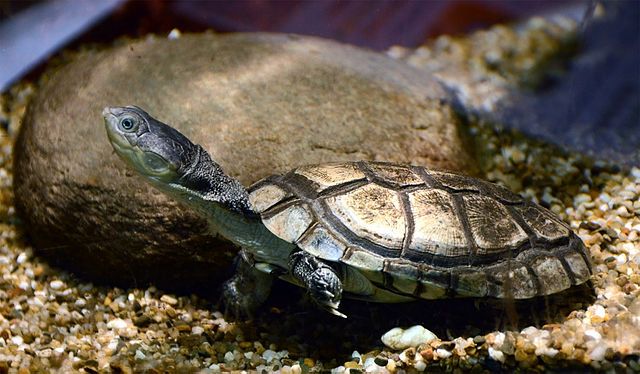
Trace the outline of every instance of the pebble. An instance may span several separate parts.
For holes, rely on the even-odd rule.
[[[160,300],[170,305],[176,305],[178,302],[178,300],[170,295],[165,294],[161,296]]]
[[[489,347],[488,351],[489,355],[493,360],[503,363],[505,362],[506,358],[503,352],[500,351],[493,348],[494,347]]]
[[[602,337],[602,335],[600,333],[593,329],[589,329],[584,332],[585,337],[586,336],[589,337],[589,338],[597,341],[601,339]]]
[[[19,266],[20,265],[26,262],[27,258],[28,258],[26,253],[21,253],[17,256],[16,261],[16,262]]]
[[[123,329],[127,328],[127,322],[121,319],[117,318],[112,320],[107,323],[107,328],[112,329]]]
[[[268,363],[269,363],[275,359],[277,355],[277,353],[271,350],[265,350],[262,356],[267,362]]]
[[[356,369],[360,368],[360,364],[358,362],[352,361],[348,361],[350,362],[345,362],[344,367],[348,369]]]
[[[51,289],[56,290],[58,290],[64,287],[64,283],[62,281],[58,280],[53,280],[55,281],[51,281],[49,285]]]
[[[351,355],[351,358],[355,360],[359,363],[361,363],[361,354],[357,351],[353,351]]]
[[[438,349],[436,349],[436,354],[439,358],[444,359],[445,359],[451,356],[452,354],[452,353],[444,349],[440,348]]]
[[[116,350],[119,344],[119,339],[115,338],[108,343],[107,348],[108,352],[112,353],[111,354],[115,353]]]
[[[375,361],[375,358],[371,357],[369,357],[364,361],[363,366],[365,369],[365,370],[369,367],[374,366],[378,366]],[[381,366],[385,366],[386,364],[386,362],[385,361],[385,365],[378,365]]]
[[[594,347],[589,353],[589,358],[593,361],[601,361],[604,359],[606,351],[607,351],[607,345],[603,343],[600,343]]]
[[[228,363],[233,362],[235,358],[233,352],[229,351],[224,354],[224,361]]]
[[[297,364],[292,365],[291,369],[292,373],[293,374],[300,374],[302,373],[302,369],[300,365],[296,363]]]
[[[381,339],[386,346],[395,350],[400,350],[412,347],[416,347],[421,344],[430,342],[438,338],[432,332],[420,325],[416,325],[405,330],[399,327],[391,329],[382,336]]]
[[[147,357],[146,356],[142,351],[138,350],[135,351],[134,359],[142,361],[143,360]]]
[[[384,367],[388,364],[389,360],[387,358],[378,356],[374,358],[374,363],[379,366]]]

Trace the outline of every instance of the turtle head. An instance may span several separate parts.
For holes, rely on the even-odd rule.
[[[134,106],[125,107],[106,107],[103,111],[106,129],[110,142],[118,155],[140,174],[153,181],[163,183],[171,183],[180,179],[193,159],[193,154],[196,150],[197,146],[176,130],[156,120],[143,110]]]
[[[155,119],[139,107],[133,106],[124,107],[106,107],[103,111],[107,135],[116,153],[139,174],[165,193],[196,207],[201,208],[211,202],[220,204],[243,213],[250,211],[246,190],[234,179],[226,175],[218,164],[214,162],[202,147],[193,143],[174,128]]]

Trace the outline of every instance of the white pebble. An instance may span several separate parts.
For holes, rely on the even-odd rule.
[[[192,334],[196,335],[200,335],[204,332],[204,328],[203,328],[200,326],[193,326],[192,329]]]
[[[17,263],[20,264],[24,263],[27,260],[27,256],[25,252],[19,254],[16,260]]]
[[[600,333],[593,329],[589,329],[584,332],[584,335],[589,337],[592,339],[596,340],[600,340],[602,337]]]
[[[415,363],[414,366],[415,369],[421,372],[425,370],[426,368],[426,363],[423,361],[419,361]]]
[[[119,318],[117,318],[112,320],[107,323],[107,328],[110,329],[123,329],[127,327],[127,322]]]
[[[505,357],[504,353],[500,351],[493,348],[494,347],[489,347],[488,352],[489,352],[489,356],[496,361],[503,363],[505,362]]]
[[[16,345],[20,345],[23,344],[23,338],[20,336],[15,336],[11,337],[11,342]]]
[[[408,54],[408,49],[400,46],[396,46],[394,45],[389,48],[386,52],[387,55],[392,58],[396,59],[400,59],[404,57]]]
[[[136,359],[134,360],[144,360],[146,358],[145,354],[141,351],[140,350],[136,350],[134,358]]]
[[[611,200],[611,196],[607,193],[603,192],[598,197],[601,201],[608,204]]]
[[[267,361],[265,362],[269,363],[274,360],[276,356],[276,352],[275,352],[272,350],[265,350],[262,355],[262,357]]]
[[[357,351],[353,351],[351,355],[352,360],[353,359],[356,359],[359,364],[361,364],[361,354]]]
[[[234,360],[234,356],[233,352],[229,351],[225,353],[224,358],[225,362],[229,363],[233,361]]]
[[[17,287],[23,290],[27,290],[31,288],[30,285],[30,283],[26,281],[21,281]]]
[[[371,366],[365,369],[366,374],[367,373],[384,374],[388,374],[389,372],[389,370],[383,367],[375,366]]]
[[[398,350],[414,347],[424,343],[428,343],[438,337],[427,329],[420,325],[416,325],[405,330],[399,327],[391,329],[381,337],[382,343],[390,348]]]
[[[399,359],[404,363],[409,363],[409,361],[410,361],[405,352],[407,351],[404,351],[399,354]]]
[[[181,32],[176,28],[175,28],[171,30],[167,37],[170,40],[176,40],[180,38],[181,34]]]
[[[62,281],[58,280],[53,280],[55,281],[51,281],[49,285],[51,289],[55,290],[59,290],[59,289],[63,288],[64,284]]]
[[[554,348],[548,347],[550,348],[545,349],[543,353],[545,355],[552,358],[556,356],[559,352],[560,351]]]
[[[40,297],[35,297],[29,300],[31,306],[42,307],[45,305],[43,301]]]
[[[375,367],[376,366],[375,361],[376,360],[372,357],[368,357],[364,362],[363,367],[365,370],[369,367],[371,366]]]
[[[48,358],[52,356],[52,349],[48,348],[46,348],[41,351],[37,351],[36,354],[39,357],[44,358]]]
[[[602,318],[604,318],[606,314],[605,308],[601,305],[597,304],[593,306],[593,312],[592,310],[593,315]]]
[[[160,299],[161,301],[171,305],[174,305],[178,303],[177,299],[169,295],[165,294],[163,295],[162,295]]]
[[[115,353],[119,343],[119,339],[117,338],[115,338],[110,340],[107,346],[107,350],[112,353]]]
[[[437,356],[443,359],[445,359],[451,356],[452,354],[452,353],[444,349],[440,348],[439,347],[436,351]]]
[[[594,361],[601,361],[604,359],[607,347],[605,344],[601,343],[593,348],[593,349],[589,354],[590,359]]]

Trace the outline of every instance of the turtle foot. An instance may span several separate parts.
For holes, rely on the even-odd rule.
[[[235,320],[247,319],[249,320],[253,318],[255,312],[261,303],[257,302],[249,295],[243,292],[246,288],[242,281],[238,281],[237,277],[233,277],[223,284],[222,293],[219,303],[223,307],[225,317],[232,318]]]
[[[270,275],[258,270],[246,261],[239,255],[236,259],[236,273],[222,285],[221,301],[224,305],[224,310],[225,316],[233,317],[237,320],[244,319],[251,319],[255,312],[265,301],[269,295],[273,277]]]

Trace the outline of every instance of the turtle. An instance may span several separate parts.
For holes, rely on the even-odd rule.
[[[204,149],[170,126],[157,120],[138,106],[105,107],[103,113],[108,137],[117,155],[156,188],[192,208],[208,220],[212,231],[228,239],[240,247],[234,275],[222,286],[222,296],[228,308],[238,311],[256,310],[268,298],[273,278],[279,278],[304,288],[312,300],[331,313],[345,317],[339,308],[342,297],[387,303],[458,297],[527,299],[556,293],[588,281],[592,273],[591,263],[584,244],[565,222],[549,210],[496,184],[461,174],[417,166],[374,161],[340,162],[300,166],[286,173],[267,177],[246,188],[238,181],[225,173]]]

